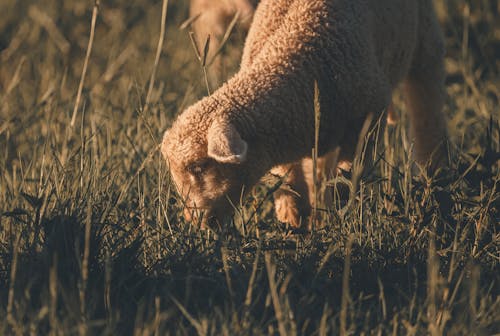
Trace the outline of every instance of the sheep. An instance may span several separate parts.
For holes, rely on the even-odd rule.
[[[222,66],[220,57],[215,57],[221,41],[232,19],[238,15],[240,25],[243,30],[247,31],[252,20],[254,12],[259,0],[230,0],[220,1],[198,0],[191,0],[190,5],[190,19],[195,20],[192,24],[196,41],[205,41],[210,35],[211,39],[211,46],[208,51],[207,59],[213,61],[209,72],[209,80],[212,87],[218,87],[221,78]],[[387,113],[387,122],[394,125],[397,121],[397,117],[392,108],[388,108]]]
[[[304,225],[313,205],[310,198],[312,169],[310,154],[315,142],[314,89],[316,82],[320,93],[321,115],[318,148],[320,166],[331,172],[330,165],[340,161],[348,165],[352,158],[359,134],[368,116],[381,117],[390,105],[393,90],[402,81],[406,95],[415,160],[421,164],[432,162],[432,167],[443,165],[446,157],[447,129],[442,110],[444,103],[444,41],[430,0],[262,0],[257,9],[245,43],[240,70],[212,95],[202,99],[181,113],[164,135],[161,150],[168,163],[172,179],[186,205],[188,219],[201,220],[202,226],[214,227],[230,214],[234,204],[269,171],[281,175],[292,191],[280,190],[275,200],[277,218],[295,228]],[[338,160],[330,160],[331,153],[337,153]]]
[[[209,75],[211,86],[215,87],[219,86],[221,79],[222,66],[220,57],[214,58],[226,31],[230,23],[237,14],[238,16],[238,22],[243,31],[247,31],[252,20],[253,14],[258,2],[257,0],[191,0],[190,5],[190,17],[194,20],[192,24],[196,40],[201,43],[205,42],[209,35],[211,38],[207,58],[212,64],[209,70]]]

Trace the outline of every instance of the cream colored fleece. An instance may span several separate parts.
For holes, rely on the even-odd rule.
[[[415,143],[415,157],[421,164],[432,158],[436,162],[445,155],[446,125],[441,111],[444,97],[443,39],[430,0],[263,0],[258,7],[246,42],[240,71],[212,95],[203,99],[183,112],[164,136],[162,151],[169,163],[173,179],[189,207],[203,210],[206,218],[221,218],[231,211],[227,197],[237,204],[243,187],[247,191],[267,172],[273,167],[292,164],[310,155],[314,140],[314,112],[313,108],[314,82],[317,81],[321,95],[321,124],[319,144],[320,154],[325,154],[340,146],[343,157],[350,158],[361,127],[368,114],[381,115],[390,104],[392,91],[404,79],[410,115],[412,139]]]

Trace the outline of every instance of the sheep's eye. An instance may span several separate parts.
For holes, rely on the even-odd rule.
[[[191,165],[187,167],[187,170],[190,174],[197,175],[201,174],[202,170],[200,166],[198,165]]]
[[[199,162],[193,163],[187,166],[187,171],[191,174],[197,176],[201,175],[204,172],[208,166],[208,161],[201,161],[203,162]]]

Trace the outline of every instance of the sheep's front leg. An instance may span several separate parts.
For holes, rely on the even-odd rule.
[[[316,202],[327,205],[332,204],[332,192],[326,186],[324,182],[328,181],[337,174],[337,167],[338,153],[332,152],[322,157],[318,158],[317,162],[316,171],[318,185],[316,189],[314,185],[313,166],[313,160],[310,158],[305,158],[297,163],[275,167],[271,172],[277,175],[284,177],[284,184],[275,194],[275,207],[278,220],[297,228],[305,225],[312,209],[316,206]]]
[[[305,223],[311,211],[311,207],[309,197],[308,183],[306,182],[301,161],[295,163],[277,166],[271,170],[271,173],[279,176],[283,178],[284,182],[281,188],[274,193],[275,208],[277,219],[281,222],[288,224],[294,228],[299,228]]]

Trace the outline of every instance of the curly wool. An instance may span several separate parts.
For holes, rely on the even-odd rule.
[[[444,74],[443,67],[444,43],[430,0],[262,0],[258,7],[246,41],[240,71],[212,95],[203,99],[182,113],[164,137],[163,152],[167,159],[175,159],[179,167],[207,158],[208,139],[207,134],[211,124],[232,125],[248,145],[248,159],[237,167],[246,178],[237,182],[250,186],[256,183],[260,177],[274,166],[295,162],[310,155],[314,140],[314,83],[317,82],[320,91],[321,123],[319,138],[319,150],[321,155],[340,147],[343,156],[352,158],[352,147],[368,114],[380,115],[390,106],[392,91],[406,78],[412,131],[415,142],[417,160],[424,163],[437,150],[441,156],[444,152],[440,145],[446,138],[446,128],[442,112]]]

